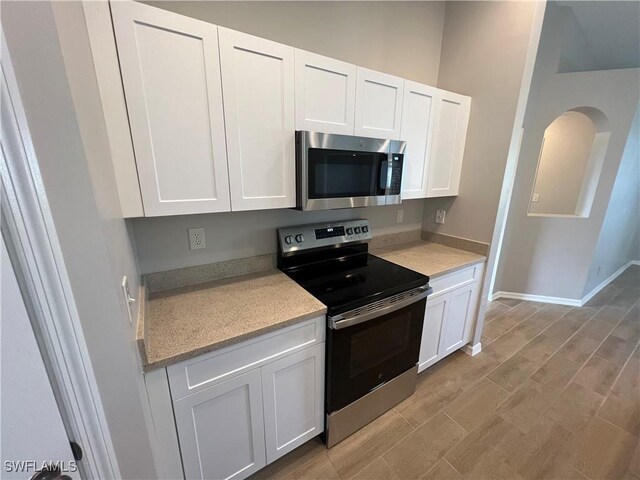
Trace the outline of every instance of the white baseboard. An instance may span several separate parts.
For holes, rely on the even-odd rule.
[[[584,305],[600,291],[612,282],[628,268],[632,265],[640,265],[640,260],[635,260],[629,262],[622,267],[602,282],[586,295],[580,299],[576,299],[559,297],[525,294],[514,292],[507,292],[503,291],[495,292],[491,297],[491,302],[500,298],[506,298],[546,303],[580,307]]]
[[[463,347],[463,351],[467,354],[471,356],[474,356],[481,352],[482,348],[480,342],[476,344],[472,346],[473,345],[466,345]]]
[[[513,292],[498,291],[493,294],[491,300],[493,301],[502,298],[507,298],[514,299],[531,301],[535,302],[548,303],[572,306],[582,306],[581,301],[582,300],[559,297],[525,294]]]
[[[593,297],[604,288],[613,281],[620,275],[628,268],[632,265],[640,265],[640,261],[635,260],[629,262],[623,266],[609,277],[602,282],[597,286],[590,292],[582,298],[582,305],[586,304]]]

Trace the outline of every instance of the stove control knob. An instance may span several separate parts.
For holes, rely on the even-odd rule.
[[[347,235],[352,235],[354,233],[353,228],[347,228],[346,231]]]
[[[293,236],[291,235],[289,235],[285,237],[284,240],[287,245],[291,245],[293,242]]]
[[[298,243],[302,243],[304,240],[304,236],[301,234],[297,234],[295,237],[295,241]]]
[[[361,228],[359,227],[355,227],[355,232],[356,234],[360,234],[361,232]]]
[[[362,226],[362,232],[364,233],[368,233],[369,229],[368,230],[368,226]]]

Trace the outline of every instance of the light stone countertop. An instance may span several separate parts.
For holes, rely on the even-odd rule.
[[[303,321],[325,314],[327,309],[323,304],[284,274],[277,270],[240,276],[149,294],[143,302],[137,339],[144,372],[166,366]],[[371,248],[370,253],[434,278],[486,260],[484,256],[426,241],[417,241],[393,246]]]
[[[326,314],[326,307],[283,273],[276,269],[157,293],[150,293],[145,302],[143,316],[145,338],[138,342],[144,371],[162,367],[273,331],[286,326]]]
[[[424,241],[419,241],[400,245],[381,248],[371,249],[370,253],[428,276],[432,279],[477,263],[483,263],[487,258],[481,255],[435,243]]]

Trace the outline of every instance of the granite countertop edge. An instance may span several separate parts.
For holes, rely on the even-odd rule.
[[[370,253],[392,262],[396,263],[429,276],[430,280],[453,273],[476,264],[485,263],[487,259],[486,256],[463,250],[439,243],[435,242],[420,240],[421,241],[407,243],[391,247],[386,247],[373,249]],[[467,258],[459,259],[452,265],[433,271],[425,271],[422,265],[417,262],[412,264],[409,258],[403,257],[394,258],[394,255],[401,255],[405,252],[410,252],[417,248],[423,248],[428,249],[434,247],[445,250],[441,252],[424,252],[424,255],[433,255],[438,256],[452,254],[458,255],[462,254]],[[434,268],[431,264],[429,268]]]
[[[430,280],[461,270],[473,265],[487,262],[486,261],[486,257],[482,257],[474,260],[469,261],[451,268],[436,272],[430,275]]]
[[[175,355],[156,361],[149,362],[146,353],[146,348],[139,343],[139,348],[144,348],[143,364],[143,370],[145,373],[155,369],[168,367],[189,359],[215,351],[231,345],[237,344],[283,328],[315,318],[326,313],[327,309],[325,307],[317,310],[283,320],[261,328],[242,333],[238,335],[231,337]]]

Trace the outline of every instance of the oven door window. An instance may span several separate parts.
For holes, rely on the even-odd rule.
[[[426,301],[422,300],[397,311],[357,325],[338,330],[329,330],[328,385],[328,412],[336,411],[363,396],[416,365],[418,359]]]
[[[308,198],[313,199],[380,196],[385,194],[387,154],[378,152],[361,152],[310,148],[308,152]]]

